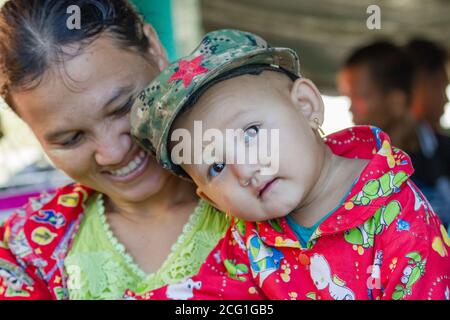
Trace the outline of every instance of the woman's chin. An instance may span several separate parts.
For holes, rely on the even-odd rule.
[[[165,184],[165,179],[153,180],[155,179],[150,179],[143,181],[139,184],[126,188],[114,187],[109,190],[103,192],[107,194],[112,198],[119,198],[123,201],[132,202],[134,203],[143,201],[156,195],[162,190]]]
[[[98,191],[104,193],[113,198],[119,198],[126,201],[135,202],[143,201],[161,192],[171,174],[161,167],[151,158],[150,158],[145,167],[139,174],[131,179],[115,179],[109,176],[102,175],[101,182],[98,182],[93,188]]]
[[[127,190],[121,190],[121,193],[128,198],[137,201],[141,201],[158,194],[165,186],[167,181],[170,174],[163,169],[158,167],[157,169],[144,174],[137,185],[136,183]]]

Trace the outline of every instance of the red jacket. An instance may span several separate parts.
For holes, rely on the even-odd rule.
[[[450,299],[450,240],[443,225],[423,195],[409,178],[413,172],[409,157],[403,151],[391,147],[389,138],[376,127],[354,127],[326,137],[326,142],[335,154],[351,158],[371,159],[342,203],[329,217],[322,222],[303,249],[284,218],[265,222],[255,223],[236,221],[223,238],[210,254],[197,275],[178,284],[166,286],[139,296],[129,291],[124,297],[134,299],[372,299]]]
[[[22,209],[12,215],[0,228],[0,299],[68,299],[67,286],[68,277],[64,269],[64,261],[82,218],[86,201],[93,191],[88,188],[76,184],[63,187],[56,191],[56,195],[43,195],[39,198],[33,199]]]

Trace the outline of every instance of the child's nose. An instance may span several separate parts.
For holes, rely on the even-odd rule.
[[[246,187],[250,184],[258,171],[259,170],[257,165],[251,164],[253,165],[247,164],[232,164],[231,167],[232,172],[233,172],[238,179],[241,186]]]

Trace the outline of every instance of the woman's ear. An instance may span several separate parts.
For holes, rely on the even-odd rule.
[[[305,78],[298,78],[293,84],[291,89],[290,96],[291,100],[296,108],[302,113],[313,129],[317,129],[323,124],[324,116],[324,107],[322,99],[319,91],[315,85],[309,80]]]
[[[168,65],[168,60],[166,51],[162,45],[158,36],[155,30],[150,24],[144,23],[143,27],[143,31],[145,35],[148,40],[148,52],[153,60],[156,62],[160,72]]]
[[[210,204],[214,207],[220,210],[217,206],[217,204],[211,199],[198,187],[197,186],[196,192],[199,197],[204,200]]]

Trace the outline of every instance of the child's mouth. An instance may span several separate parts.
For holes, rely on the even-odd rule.
[[[260,199],[272,189],[274,188],[275,183],[280,179],[276,177],[271,180],[268,181],[264,184],[263,185],[258,194],[258,199]]]

